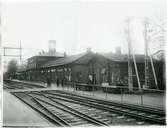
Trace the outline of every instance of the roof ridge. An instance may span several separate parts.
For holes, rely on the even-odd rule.
[[[56,63],[57,61],[58,65],[69,64],[72,63],[76,61],[87,54],[86,52],[78,54],[74,55],[71,55],[66,57],[55,59],[57,60],[52,60],[50,61],[45,63],[45,64],[41,65],[41,67],[45,67],[46,64],[47,67],[47,64]],[[64,60],[64,64],[63,62]],[[68,61],[68,59],[69,59],[69,60]],[[71,59],[71,60],[70,61],[70,59]],[[66,63],[66,61],[67,61],[67,62]],[[61,63],[62,61],[62,64]],[[54,66],[54,65],[53,64],[53,66]]]

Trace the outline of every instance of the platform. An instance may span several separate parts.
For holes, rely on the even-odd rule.
[[[43,127],[54,126],[51,123],[44,118],[38,113],[25,104],[14,96],[8,92],[7,91],[3,91],[3,126],[7,127],[8,126],[45,126]]]
[[[31,84],[41,87],[39,86],[44,87],[45,87],[44,82],[36,82],[32,81],[34,82],[27,81],[23,81],[22,79],[22,81],[15,79],[10,80],[13,82],[23,83],[33,85]]]

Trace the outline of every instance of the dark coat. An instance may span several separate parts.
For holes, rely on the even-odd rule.
[[[50,86],[51,84],[51,78],[47,78],[46,82],[47,80],[47,85]]]

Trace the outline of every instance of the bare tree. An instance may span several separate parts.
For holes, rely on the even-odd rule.
[[[166,24],[165,20],[166,20],[165,18],[161,16],[160,18],[156,18],[156,20],[151,19],[147,18],[145,18],[146,23],[147,21],[147,26],[146,30],[147,32],[147,36],[148,40],[147,40],[149,44],[148,45],[149,49],[152,54],[160,50],[164,50],[166,40],[165,37],[166,39],[165,35],[166,29]]]
[[[164,51],[165,45],[165,34],[166,30],[165,25],[166,25],[165,23],[165,19],[161,17],[155,20],[147,18],[145,18],[144,23],[144,30],[145,46],[145,84],[148,85],[150,83],[149,78],[149,70],[148,59],[152,60],[151,61],[151,66],[153,73],[156,87],[158,90],[158,86],[157,79],[155,71],[153,62],[152,57],[151,55],[160,51]]]
[[[13,75],[17,72],[18,64],[17,60],[13,59],[10,61],[9,62],[7,68],[7,74],[9,75]]]

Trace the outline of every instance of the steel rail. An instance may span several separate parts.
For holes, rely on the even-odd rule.
[[[46,101],[39,98],[36,98],[39,100],[46,103],[55,107],[57,107],[57,108],[72,114],[77,116],[88,121],[98,125],[101,126],[109,126],[107,124],[96,119],[89,116],[74,109],[61,103],[58,101],[57,101],[45,96],[46,95],[42,95],[49,99],[53,102],[55,102],[64,107],[68,109],[66,109],[62,108],[52,103]],[[41,95],[43,94],[38,94]]]
[[[16,82],[14,85],[14,83],[10,83],[10,84],[9,86],[7,82],[7,88],[12,89],[25,89],[23,88],[26,86],[22,85],[17,84],[16,86]],[[13,88],[10,88],[11,87]]]
[[[64,126],[62,127],[68,126],[63,124],[62,123],[55,119],[56,118],[59,119],[59,117],[55,115],[52,114],[54,113],[48,112],[50,115],[47,114],[41,111],[36,107],[35,107],[31,104],[29,103],[25,100],[19,96],[15,93],[12,93],[12,94],[26,104],[36,111],[44,117],[55,125]],[[55,117],[55,118],[52,118],[52,116]],[[39,105],[41,105],[40,103]]]
[[[75,96],[78,98],[80,97],[90,101],[101,103],[109,105],[113,105],[124,108],[130,108],[134,110],[139,110],[144,112],[148,112],[154,114],[165,116],[165,112],[163,110],[155,109],[149,107],[143,106],[135,105],[124,103],[123,104],[121,103],[111,101],[100,99],[95,98],[91,97],[83,96],[71,93],[66,91],[57,90],[54,92],[58,93],[57,92],[60,94],[62,94],[62,93],[70,95]],[[54,93],[51,93],[46,91],[46,92],[54,95]]]
[[[78,100],[78,103],[89,106],[100,109],[108,111],[117,113],[126,115],[137,118],[144,120],[150,121],[155,123],[155,122],[159,124],[164,124],[166,123],[162,120],[156,119],[158,118],[153,118],[148,116],[142,115],[135,113],[133,112],[135,111],[129,111],[129,112],[121,110],[121,109],[114,108],[112,107],[108,107],[108,106],[96,103],[93,103],[88,101]],[[72,99],[76,101],[71,101],[70,99],[70,102],[74,102],[77,103],[76,99]],[[65,100],[63,99],[61,98],[61,100]],[[54,98],[56,97],[51,97]]]
[[[8,89],[13,89],[11,90],[15,89],[13,90],[17,89],[21,89],[19,87],[13,86],[9,86],[9,85],[5,87]]]
[[[39,84],[40,85],[36,84],[30,83],[22,81],[18,81],[8,80],[8,82],[10,82],[14,84],[18,84],[16,83],[21,84],[24,86],[30,86],[34,88],[36,87],[37,88],[45,88],[45,87]]]
[[[43,108],[48,112],[53,115],[56,116],[57,119],[65,126],[70,126],[71,128],[71,125],[62,119],[58,116],[54,114],[47,108],[38,101],[39,99],[32,96],[29,97],[31,97],[39,104],[41,104],[39,105],[43,107],[41,108]]]
[[[14,82],[16,81],[13,82],[13,80],[10,84],[12,85],[10,86],[8,86],[7,89],[27,89],[40,88],[45,88],[43,86],[35,85],[34,85],[27,83]],[[7,82],[7,84],[8,84],[8,83]]]
[[[108,111],[114,112],[127,115],[133,117],[138,118],[143,120],[147,120],[147,121],[156,123],[161,124],[165,124],[165,122],[166,121],[162,120],[156,118],[150,117],[144,115],[140,115],[135,113],[133,113],[132,109],[131,111],[127,112],[126,110],[126,112],[119,109],[119,110],[115,108],[110,107],[112,106],[104,105],[99,103],[95,103],[94,101],[94,103],[91,101],[86,100],[85,102],[85,100],[74,97],[68,97],[70,96],[65,97],[64,95],[64,97],[69,99],[70,98],[72,99],[68,102],[73,102],[78,103],[89,106],[96,108],[102,109]],[[52,96],[49,97],[56,98],[58,97]],[[58,99],[64,100],[66,99],[60,98]],[[77,100],[79,101],[76,101]],[[130,107],[129,109],[130,110]]]

